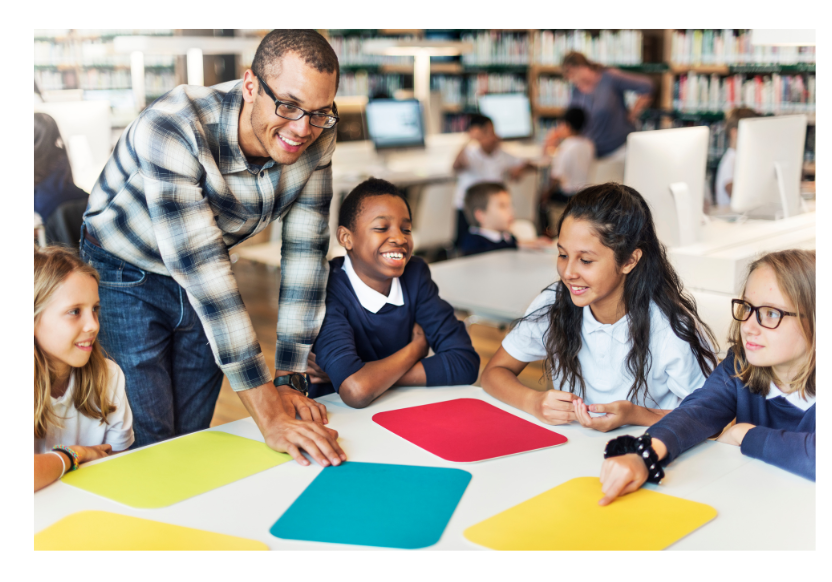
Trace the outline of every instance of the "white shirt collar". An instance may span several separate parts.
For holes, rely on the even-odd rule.
[[[376,291],[363,282],[355,272],[350,260],[349,255],[345,255],[343,267],[360,303],[364,308],[372,313],[377,313],[385,304],[389,303],[396,306],[404,306],[403,295],[400,282],[398,277],[393,278],[389,294],[386,296]]]
[[[511,238],[511,234],[489,229],[473,226],[468,229],[471,234],[477,234],[484,237],[492,242],[497,243],[504,241],[508,242]]]
[[[802,398],[797,390],[788,394],[786,394],[778,388],[776,384],[772,382],[766,399],[772,399],[777,397],[781,397],[794,406],[805,412],[815,404],[816,398],[807,394],[805,400]]]
[[[613,324],[603,324],[597,320],[591,310],[590,306],[583,307],[582,322],[583,333],[588,334],[600,331],[609,335],[618,341],[623,344],[627,344],[629,332],[628,315],[626,315]]]

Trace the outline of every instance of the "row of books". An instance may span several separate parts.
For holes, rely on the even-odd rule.
[[[544,30],[535,33],[533,60],[537,64],[559,65],[566,54],[571,51],[581,52],[590,60],[607,65],[632,65],[642,63],[643,34],[637,30],[621,30],[617,31],[603,30],[595,37],[583,30],[565,31]]]
[[[396,91],[403,88],[403,77],[399,75],[386,74],[388,75],[371,74],[361,71],[355,72],[343,72],[341,76],[337,96],[366,96],[370,97],[384,93],[392,97]]]
[[[49,41],[34,41],[34,65],[39,66],[52,66],[56,67],[67,66],[96,67],[129,67],[131,62],[129,53],[115,53],[111,42],[96,40],[88,40],[77,43],[53,43]],[[144,54],[144,60],[145,66],[164,67],[174,67],[175,57],[171,55]]]
[[[461,58],[463,64],[470,65],[525,65],[529,64],[530,42],[529,35],[525,33],[504,33],[493,31],[478,31],[480,32],[462,34],[460,40],[471,43],[474,47],[473,51],[463,54]]]
[[[538,76],[538,92],[536,102],[540,107],[567,107],[571,99],[572,89],[572,84],[561,77],[543,76]]]
[[[442,97],[442,104],[476,109],[479,96],[484,94],[505,93],[524,93],[528,90],[525,76],[500,73],[489,74],[481,73],[476,75],[458,76],[435,75],[431,77],[431,90],[440,92]]]
[[[682,111],[726,111],[736,107],[750,107],[761,113],[811,113],[815,111],[816,95],[816,82],[815,75],[785,75],[773,74],[769,76],[737,74],[725,77],[714,75],[699,75],[691,73],[679,77],[674,83],[673,103],[675,109]]]
[[[460,106],[464,106],[463,91],[464,80],[462,76],[431,75],[431,90],[440,92],[443,105]]]
[[[40,88],[45,91],[71,89],[98,90],[131,90],[132,82],[130,71],[125,69],[106,70],[90,69],[83,71],[79,74],[74,71],[60,71],[45,69],[47,70],[35,70],[35,78]],[[145,92],[149,95],[160,95],[170,90],[176,86],[176,77],[172,71],[145,71]]]
[[[363,45],[366,38],[357,36],[332,36],[328,39],[337,56],[341,66],[368,65],[395,64],[412,64],[413,58],[409,56],[392,56],[377,54],[365,53],[363,49]],[[415,39],[415,37],[402,37],[402,40]]]
[[[674,31],[672,36],[671,59],[673,63],[687,65],[714,64],[718,65],[759,64],[786,64],[815,63],[815,47],[762,46],[751,44],[751,34],[749,30],[708,30],[697,30]]]

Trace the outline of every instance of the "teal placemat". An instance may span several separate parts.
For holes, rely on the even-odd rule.
[[[269,530],[277,538],[406,549],[424,548],[438,542],[472,477],[469,472],[457,469],[372,463],[346,462],[339,466],[325,468]]]

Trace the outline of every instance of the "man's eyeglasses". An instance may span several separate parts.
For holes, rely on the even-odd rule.
[[[298,120],[305,116],[309,116],[311,126],[325,129],[332,128],[339,120],[336,104],[334,102],[332,106],[333,114],[316,113],[310,112],[292,104],[278,100],[265,82],[256,75],[256,77],[268,96],[274,101],[276,106],[275,113],[279,117],[290,120]]]
[[[770,329],[776,329],[780,324],[785,316],[797,316],[797,313],[789,312],[776,308],[768,306],[762,306],[756,307],[745,301],[738,299],[732,300],[733,314],[733,318],[738,321],[747,321],[755,312],[758,323],[763,327]]]

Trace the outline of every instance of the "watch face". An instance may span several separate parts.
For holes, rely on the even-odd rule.
[[[303,391],[304,389],[302,380],[302,376],[298,374],[292,374],[290,377],[290,382],[293,388],[299,391]]]

